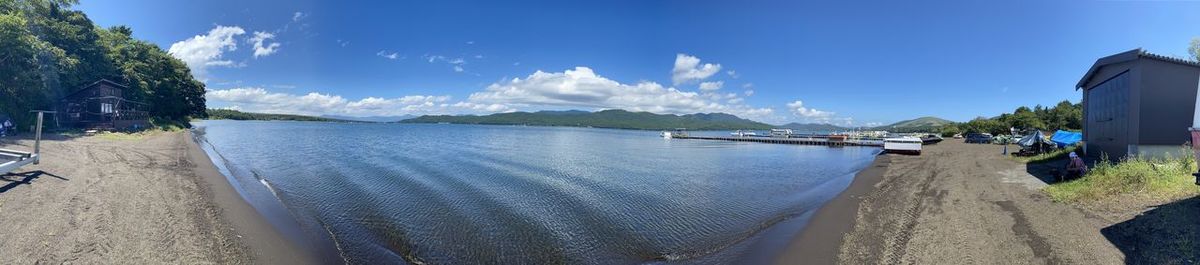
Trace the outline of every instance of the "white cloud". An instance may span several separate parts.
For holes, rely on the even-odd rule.
[[[235,67],[241,65],[229,60],[222,60],[223,53],[236,50],[237,44],[233,37],[247,33],[242,28],[235,26],[217,26],[204,35],[198,35],[188,39],[172,44],[168,50],[168,53],[184,62],[189,67],[196,78],[202,81],[207,81],[207,67],[218,66]]]
[[[523,79],[517,78],[489,85],[484,91],[471,94],[468,101],[479,104],[498,104],[524,108],[542,106],[576,108],[607,109],[623,109],[633,111],[647,111],[657,113],[682,114],[704,112],[722,112],[750,118],[764,117],[772,114],[773,110],[769,108],[756,108],[739,104],[723,104],[720,100],[736,98],[736,93],[732,96],[712,93],[706,94],[682,91],[652,82],[642,82],[634,84],[625,84],[597,75],[592,69],[585,67],[576,67],[575,69],[554,73],[538,71]]]
[[[385,50],[382,50],[378,52],[377,51],[376,55],[387,59],[392,60],[404,59],[406,57],[404,57],[400,55],[396,52],[389,52]]]
[[[465,70],[464,66],[468,62],[463,58],[449,58],[444,56],[438,55],[424,55],[423,57],[430,63],[434,63],[443,62],[449,64],[455,72],[464,72]]]
[[[467,41],[466,43],[467,45],[471,45],[475,44],[475,41]]]
[[[699,58],[681,53],[677,55],[672,72],[672,80],[675,85],[683,84],[702,80],[707,78],[720,71],[721,67],[719,64],[706,64],[700,65],[701,60]]]
[[[745,92],[744,90],[744,95],[747,96],[751,96],[755,94],[755,91],[753,90],[746,90]]]
[[[271,43],[264,45],[266,41],[275,38],[275,35],[272,33],[256,31],[252,37],[248,41],[253,45],[254,51],[254,57],[257,58],[261,56],[265,56],[273,54],[277,52],[281,44],[277,42]]]
[[[718,81],[714,82],[703,82],[699,84],[699,89],[703,92],[712,92],[718,90],[723,86],[724,82],[722,81]]]
[[[384,116],[456,113],[464,112],[447,103],[451,98],[447,96],[414,95],[392,98],[369,97],[354,101],[348,100],[340,96],[313,92],[302,95],[274,92],[270,92],[262,88],[249,87],[207,91],[206,98],[210,102],[235,106],[246,111],[259,112],[310,115]],[[489,108],[489,106],[482,106],[478,108],[492,112],[503,110],[502,108]],[[474,107],[465,105],[461,108]]]
[[[726,70],[727,75],[734,79],[738,79],[740,76],[736,71],[732,70],[728,70],[727,72]]]
[[[295,22],[300,20],[306,17],[308,15],[302,12],[295,12],[292,18],[292,21]]]
[[[836,114],[833,112],[823,111],[806,107],[804,106],[802,101],[798,100],[787,104],[787,106],[792,113],[797,116],[809,120],[827,120]]]
[[[337,39],[336,42],[339,46],[344,47],[345,47],[350,44],[350,41],[346,41],[341,39]]]
[[[442,61],[447,59],[443,56],[437,55],[425,55],[424,57],[429,63],[433,63],[437,61]]]

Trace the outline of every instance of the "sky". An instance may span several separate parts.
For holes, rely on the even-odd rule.
[[[384,116],[439,114],[484,114],[515,111],[621,109],[673,114],[724,112],[768,123],[813,122],[870,127],[923,116],[935,116],[958,121],[1010,112],[1019,106],[1053,105],[1062,100],[1079,102],[1082,96],[1073,86],[1097,58],[1137,48],[1184,59],[1190,39],[1200,36],[1200,1],[585,1],[237,1],[84,0],[76,6],[101,26],[130,25],[136,38],[153,42],[188,64],[196,78],[206,83],[208,107],[248,111],[313,115]]]

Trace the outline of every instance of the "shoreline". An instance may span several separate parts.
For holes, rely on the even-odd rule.
[[[890,155],[881,154],[869,165],[857,173],[849,186],[835,197],[820,207],[801,231],[783,248],[783,252],[776,259],[777,264],[835,264],[838,260],[839,250],[845,234],[851,232],[856,222],[856,216],[863,196],[876,189],[876,185],[880,182],[892,162]]]
[[[258,262],[297,264],[316,264],[316,258],[312,256],[313,251],[306,251],[295,242],[286,238],[259,212],[235,190],[234,184],[229,182],[225,175],[220,172],[209,156],[194,139],[194,132],[189,130],[184,133],[180,133],[185,139],[188,158],[194,166],[192,170],[197,179],[208,187],[207,194],[212,203],[216,204],[220,210],[221,219],[229,225],[237,234],[238,238],[248,249],[253,259]]]

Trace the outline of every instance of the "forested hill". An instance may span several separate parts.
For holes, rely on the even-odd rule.
[[[901,121],[889,125],[872,128],[872,130],[880,130],[894,132],[936,132],[942,127],[950,124],[954,124],[954,122],[936,117],[921,117],[916,119]]]
[[[825,123],[789,123],[787,124],[781,125],[778,127],[783,128],[790,129],[801,132],[828,132],[850,130],[847,128],[843,127]]]
[[[171,56],[155,44],[133,38],[133,29],[123,26],[104,28],[98,27],[83,12],[69,9],[78,0],[0,0],[0,91],[0,114],[9,114],[20,124],[28,124],[33,118],[27,113],[32,109],[53,109],[52,102],[102,78],[111,80],[129,86],[124,92],[126,99],[148,103],[149,112],[155,121],[184,121],[191,117],[202,117],[205,113],[204,84],[194,79],[190,71],[183,62]]]
[[[402,121],[404,123],[442,123],[516,125],[555,126],[568,126],[629,129],[660,130],[679,128],[686,128],[690,130],[766,129],[771,129],[771,125],[740,118],[736,116],[722,113],[675,115],[644,112],[632,112],[621,110],[606,110],[597,112],[575,111],[549,111],[501,113],[481,116],[469,115],[456,116],[444,115],[428,115]]]
[[[207,109],[207,118],[213,120],[271,120],[294,121],[309,121],[332,122],[363,122],[361,121],[354,121],[350,120],[319,117],[299,115],[281,114],[273,114],[259,113],[243,112],[235,110],[225,109]]]

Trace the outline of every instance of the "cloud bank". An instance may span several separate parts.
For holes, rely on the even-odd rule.
[[[719,72],[722,67],[718,64],[706,64],[700,65],[701,60],[699,58],[681,53],[677,55],[672,72],[672,80],[675,85],[693,83],[707,78]]]
[[[237,44],[233,37],[247,33],[242,28],[235,26],[217,26],[204,35],[198,35],[188,39],[174,43],[169,47],[168,53],[184,62],[192,71],[196,78],[202,81],[207,81],[207,71],[208,67],[222,66],[226,67],[237,66],[237,64],[230,60],[223,60],[223,53],[236,50]]]

